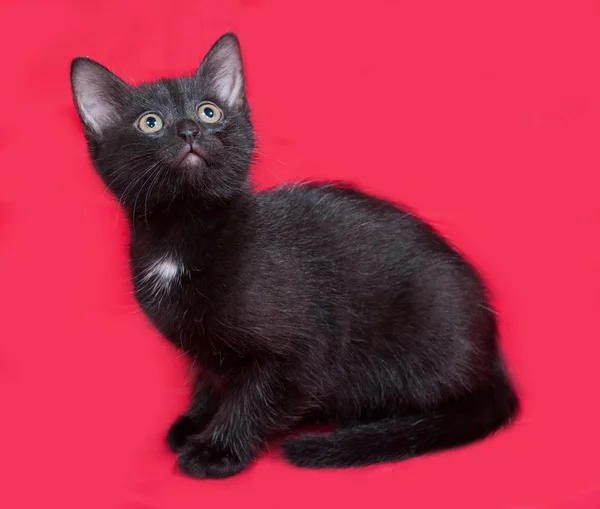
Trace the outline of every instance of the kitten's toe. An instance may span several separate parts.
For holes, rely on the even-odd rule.
[[[174,452],[179,452],[185,445],[189,437],[198,432],[198,428],[195,422],[187,415],[182,415],[172,424],[167,434],[166,439],[169,448]]]
[[[228,477],[240,472],[249,464],[250,458],[241,458],[232,451],[226,448],[222,448],[203,441],[194,441],[192,438],[180,452],[177,459],[178,467],[183,473],[196,478],[211,478],[218,479]]]

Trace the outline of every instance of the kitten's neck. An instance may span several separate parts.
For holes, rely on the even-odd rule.
[[[165,205],[156,209],[141,217],[129,214],[133,246],[143,249],[162,251],[180,254],[182,257],[195,259],[213,254],[228,245],[233,244],[239,245],[250,230],[254,207],[253,195],[249,190],[223,200],[210,201],[198,198],[180,197]]]

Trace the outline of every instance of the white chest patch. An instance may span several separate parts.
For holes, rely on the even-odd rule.
[[[161,291],[169,290],[173,284],[177,283],[185,270],[184,266],[173,259],[169,257],[164,257],[150,264],[146,270],[142,278],[142,283],[149,286],[149,287],[153,293],[157,293]]]

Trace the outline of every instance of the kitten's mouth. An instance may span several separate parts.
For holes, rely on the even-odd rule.
[[[178,158],[176,166],[181,167],[192,168],[196,169],[199,168],[207,163],[207,161],[201,150],[198,147],[186,145]]]

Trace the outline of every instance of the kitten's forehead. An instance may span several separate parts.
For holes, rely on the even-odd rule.
[[[139,105],[143,108],[162,108],[168,111],[175,112],[182,114],[189,109],[189,105],[196,103],[201,92],[195,86],[193,78],[189,77],[181,77],[183,78],[163,79],[152,82],[141,83],[136,89]]]

